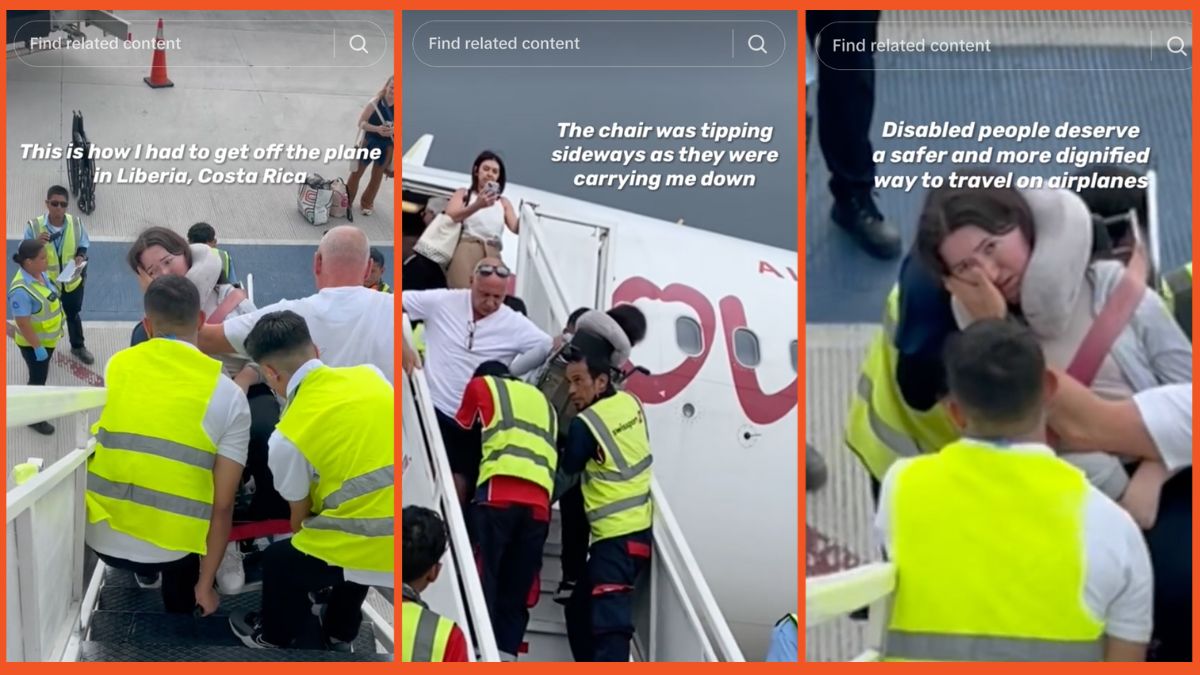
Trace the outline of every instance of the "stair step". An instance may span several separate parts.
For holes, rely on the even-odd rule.
[[[554,635],[566,635],[566,628],[565,621],[561,620],[557,621],[531,618],[527,625],[527,634],[532,633]]]
[[[115,586],[106,585],[100,592],[98,599],[98,610],[122,612],[165,612],[160,589],[143,589],[139,587]],[[234,595],[220,595],[220,604],[215,615],[226,616],[238,610],[252,611],[259,609],[261,602],[261,593],[256,591]]]
[[[98,611],[93,614],[88,638],[90,642],[103,643],[121,642],[183,646],[223,646],[245,648],[233,633],[227,616],[194,617],[190,615],[149,612]],[[315,616],[310,616],[305,629],[294,645],[298,649],[324,650],[319,625]],[[355,649],[362,651],[373,651],[375,647],[372,623],[364,621],[354,644]]]
[[[323,650],[288,649],[250,649],[240,644],[235,647],[225,646],[153,644],[123,642],[101,643],[88,641],[81,644],[80,661],[89,662],[329,662],[358,662],[393,661],[393,655],[376,653],[373,644],[370,650],[346,653]]]

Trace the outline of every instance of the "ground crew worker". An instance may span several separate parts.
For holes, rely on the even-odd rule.
[[[370,247],[369,252],[370,265],[364,285],[368,288],[386,293],[393,293],[391,286],[382,280],[382,276],[385,266],[385,260],[381,251],[375,247]]]
[[[1192,263],[1191,262],[1165,275],[1162,280],[1161,294],[1179,324],[1190,340],[1192,336]]]
[[[14,339],[29,371],[27,384],[31,386],[44,386],[48,378],[50,358],[63,331],[63,314],[57,285],[52,282],[47,274],[48,262],[47,245],[39,239],[21,241],[12,260],[21,267],[9,284],[8,303],[17,328]],[[39,434],[52,435],[55,429],[47,420],[28,425]]]
[[[964,435],[935,454],[895,461],[883,482],[875,526],[897,568],[898,580],[883,649],[885,660],[950,661],[1143,661],[1151,633],[1152,577],[1146,543],[1130,515],[1090,483],[1082,471],[1061,459],[1045,444],[1046,406],[1057,384],[1031,331],[1017,324],[990,318],[977,322],[948,341],[944,360],[950,394],[948,411]]]
[[[467,386],[456,420],[462,427],[470,429],[478,419],[482,427],[482,456],[473,507],[470,511],[476,559],[496,641],[504,661],[516,661],[529,619],[527,598],[541,567],[543,550],[550,526],[550,503],[558,461],[556,445],[557,415],[538,388],[516,379],[501,361],[487,361],[479,366]]]
[[[569,640],[575,661],[628,662],[630,653],[634,584],[650,558],[651,546],[652,505],[651,498],[651,451],[642,404],[634,395],[615,389],[611,382],[611,353],[595,353],[569,347],[567,371],[571,399],[579,412],[571,424],[562,461],[567,474],[582,473],[582,495],[591,533],[586,579],[579,581],[565,610]]]
[[[269,464],[277,492],[290,503],[293,537],[273,543],[263,554],[262,611],[236,613],[229,618],[232,630],[243,643],[252,648],[287,647],[303,629],[305,616],[311,615],[309,593],[333,587],[321,616],[322,632],[329,650],[351,651],[362,621],[361,607],[370,586],[394,587],[394,390],[381,370],[369,365],[334,369],[322,363],[303,317],[286,309],[264,315],[246,337],[246,349],[275,393],[289,401],[269,442]]]
[[[785,616],[776,623],[772,633],[771,641],[766,658],[766,662],[798,662],[798,615],[793,613]]]
[[[420,593],[436,581],[441,569],[440,559],[446,551],[447,537],[445,525],[435,511],[419,506],[407,506],[402,511],[403,549],[402,662],[468,662],[465,638],[460,628],[452,621],[433,612],[421,598]]]
[[[105,375],[107,401],[93,430],[97,449],[88,462],[85,541],[105,563],[153,580],[161,572],[161,590],[166,612],[189,613],[198,605],[205,615],[214,613],[220,601],[212,586],[227,546],[236,494],[246,460],[250,429],[250,412],[246,397],[236,384],[222,374],[220,362],[201,353],[195,346],[198,328],[204,320],[197,288],[185,278],[165,275],[150,282],[144,297],[145,325],[150,340],[118,352],[108,361]]]
[[[83,305],[86,268],[68,283],[60,284],[58,280],[63,268],[73,260],[77,268],[87,260],[87,253],[90,243],[86,230],[79,219],[67,213],[69,201],[67,189],[57,184],[49,188],[45,202],[48,212],[28,221],[23,239],[38,239],[48,244],[48,274],[51,281],[57,285],[66,321],[72,355],[88,366],[94,363],[94,357],[86,347],[80,313]]]
[[[226,251],[217,247],[217,241],[215,229],[210,224],[203,222],[197,222],[188,229],[187,237],[189,244],[203,244],[212,248],[221,260],[222,272],[227,283],[240,288],[241,285],[232,261],[230,254]]]

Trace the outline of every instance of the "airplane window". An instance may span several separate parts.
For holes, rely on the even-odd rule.
[[[735,357],[742,366],[749,368],[755,368],[760,364],[761,358],[758,338],[752,331],[742,328],[734,329],[733,336]]]
[[[791,365],[795,373],[798,373],[798,340],[793,340],[790,344],[790,355]]]
[[[676,333],[677,343],[684,353],[690,356],[697,356],[703,352],[703,343],[701,329],[700,325],[692,318],[685,316],[681,316],[676,321]]]

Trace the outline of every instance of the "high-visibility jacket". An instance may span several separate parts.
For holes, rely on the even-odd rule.
[[[899,457],[910,457],[933,452],[958,438],[959,433],[940,403],[924,413],[909,407],[900,391],[896,376],[899,354],[895,346],[895,334],[899,319],[899,287],[894,285],[888,297],[881,330],[872,342],[860,374],[856,395],[851,405],[845,429],[846,443],[876,479],[881,480],[893,462]]]
[[[371,288],[380,292],[389,293],[393,292],[391,287],[384,281],[380,280],[377,286],[372,286]]]
[[[1179,324],[1190,340],[1192,336],[1192,262],[1183,266],[1164,276],[1162,280],[1161,294]]]
[[[37,279],[31,283],[25,279],[24,272],[19,269],[10,284],[9,294],[19,289],[29,294],[37,305],[30,318],[34,332],[37,334],[40,346],[49,349],[56,345],[63,332],[63,313],[61,305],[61,298],[55,286],[48,286]],[[15,344],[25,347],[33,347],[19,330],[14,335]]]
[[[558,457],[555,443],[557,435],[557,416],[542,393],[534,386],[518,380],[505,378],[485,377],[485,381],[491,393],[494,413],[488,425],[482,429],[482,458],[477,485],[482,485],[495,476],[509,476],[522,479],[543,487],[548,495],[553,493]]]
[[[1084,528],[1088,483],[1085,473],[1050,453],[1041,454],[1019,449],[1004,449],[966,438],[945,447],[937,454],[895,462],[888,506],[891,558],[897,566],[897,584],[883,650],[885,660],[956,661],[1102,661],[1104,622],[1087,607],[1084,597],[1087,564]]]
[[[60,247],[47,241],[46,249],[49,263],[48,275],[55,284],[64,264],[74,259],[77,253],[79,232],[77,220],[71,214],[66,214]],[[49,232],[46,214],[29,221],[34,239],[42,232]],[[63,287],[63,292],[72,292],[82,284],[83,280],[81,276]],[[59,253],[61,248],[61,258]]]
[[[426,608],[419,602],[405,598],[402,604],[402,662],[442,662],[453,626],[454,622]]]
[[[413,333],[413,340],[415,348],[423,361],[425,354],[425,350],[424,329],[425,325],[424,322],[414,328]]]
[[[222,249],[216,248],[214,250],[222,262],[222,271],[227,283],[233,284],[237,282],[232,273],[233,271],[231,258],[228,252]]]
[[[303,528],[291,538],[294,548],[336,567],[383,572],[394,571],[394,391],[391,385],[368,365],[337,369],[322,365],[309,372],[289,400],[276,429],[291,442],[314,468],[319,478],[311,493],[314,517],[304,522]]]
[[[640,401],[628,392],[618,391],[611,396],[599,400],[578,414],[593,435],[604,455],[603,462],[589,461],[586,466],[581,490],[590,527],[592,543],[649,529],[652,523],[651,472],[652,457],[644,413]]]
[[[120,351],[108,361],[106,373],[107,402],[92,430],[96,440],[96,452],[89,460],[85,501],[89,523],[107,521],[111,528],[168,550],[205,554],[214,493],[213,470],[218,449],[203,427],[203,420],[221,375],[221,363],[183,342],[159,338]]]

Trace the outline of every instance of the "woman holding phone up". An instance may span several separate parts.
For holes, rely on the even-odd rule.
[[[450,289],[469,288],[471,275],[477,262],[486,257],[500,257],[502,235],[505,226],[514,233],[518,232],[518,218],[509,200],[502,196],[506,183],[506,172],[503,162],[497,154],[487,149],[477,156],[472,167],[472,186],[456,190],[443,212],[454,221],[462,224],[462,233],[447,270],[447,284]]]

